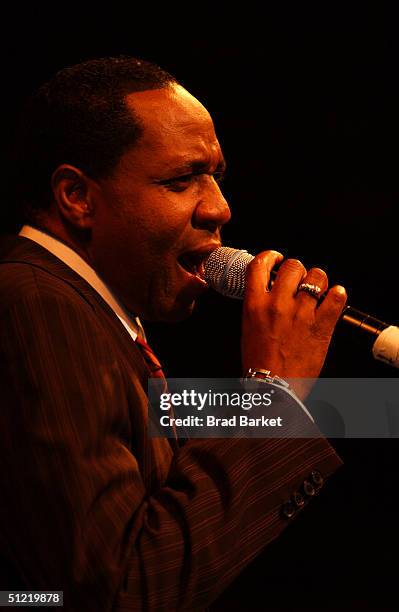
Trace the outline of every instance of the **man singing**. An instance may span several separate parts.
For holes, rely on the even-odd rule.
[[[146,340],[141,320],[177,322],[189,316],[197,299],[208,288],[200,273],[202,261],[221,244],[221,229],[231,216],[219,184],[226,166],[210,115],[204,107],[170,75],[153,64],[125,57],[94,60],[63,70],[35,93],[23,113],[18,140],[18,199],[24,224],[18,236],[10,236],[2,242],[0,263],[1,525],[2,589],[63,590],[66,611],[200,610],[208,606],[245,566],[273,540],[306,505],[341,462],[323,437],[301,438],[310,421],[300,404],[293,406],[297,436],[284,439],[196,439],[181,445],[147,435],[147,377],[162,376],[161,366]],[[265,370],[283,379],[318,376],[347,295],[342,287],[332,287],[320,305],[310,287],[328,292],[327,275],[318,268],[307,271],[298,260],[282,262],[272,290],[268,289],[270,271],[283,257],[275,251],[263,251],[248,267],[242,326],[242,373]]]

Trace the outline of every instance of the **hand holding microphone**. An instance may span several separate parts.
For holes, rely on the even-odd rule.
[[[327,275],[323,270],[316,268],[307,271],[299,260],[287,259],[280,267],[271,289],[265,290],[269,285],[271,272],[274,266],[282,261],[283,256],[275,251],[266,251],[256,256],[248,265],[246,275],[246,286],[243,310],[241,350],[244,373],[250,368],[270,370],[272,374],[285,379],[299,379],[290,382],[298,396],[303,399],[309,391],[309,383],[306,379],[317,378],[323,365],[334,329],[346,302],[346,293],[344,288],[339,286],[334,287],[327,292],[322,304],[318,306],[318,301],[307,288],[318,287],[321,292],[326,292],[328,287]],[[304,284],[305,290],[297,291],[299,284]]]
[[[256,264],[259,274],[259,300],[266,293],[266,289],[280,274],[280,269],[277,273],[271,269],[283,259],[282,255],[273,258],[271,254],[277,252],[269,251],[262,253],[256,257],[243,250],[239,250],[228,247],[220,247],[211,253],[204,264],[204,276],[209,285],[222,294],[237,299],[244,299],[247,271],[252,261],[260,262],[262,257],[266,257],[268,263],[263,270],[261,262]],[[344,306],[338,318],[346,323],[360,335],[369,336],[373,343],[373,357],[399,369],[399,328],[379,320],[350,306]],[[315,268],[306,273],[306,278],[300,277],[297,286],[292,285],[291,278],[286,278],[293,293],[285,292],[285,298],[290,302],[291,298],[299,299],[298,305],[302,303],[305,298],[300,295],[307,292],[306,300],[313,300],[316,311],[323,313],[322,307],[326,299],[327,279],[324,272]],[[275,309],[274,301],[274,283],[273,288],[269,293],[273,295],[272,301],[268,295],[269,308]],[[300,262],[288,264],[290,266],[297,266],[305,274],[305,269]],[[281,279],[278,285],[278,294],[281,290]],[[278,304],[283,308],[282,300],[278,299]],[[281,267],[286,266],[287,262],[297,260],[288,260]],[[292,275],[292,279],[296,279],[299,275]],[[301,290],[298,295],[298,286],[301,285]]]

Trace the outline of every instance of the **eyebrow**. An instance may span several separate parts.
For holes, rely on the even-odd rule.
[[[193,160],[179,166],[173,167],[170,171],[177,174],[179,173],[183,174],[191,171],[195,173],[196,172],[200,172],[208,169],[210,165],[202,160]],[[223,157],[219,162],[214,172],[218,171],[219,172],[225,172],[227,166],[226,162]]]

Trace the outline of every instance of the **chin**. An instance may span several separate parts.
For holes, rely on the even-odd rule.
[[[192,302],[190,306],[184,308],[182,307],[178,309],[173,311],[170,314],[170,318],[167,320],[170,322],[178,322],[183,321],[189,318],[191,315],[195,307],[195,302]]]
[[[190,317],[195,307],[195,299],[189,303],[185,302],[185,303],[177,301],[171,304],[166,304],[162,307],[159,306],[151,312],[146,313],[142,315],[143,319],[148,321],[157,322],[175,323],[183,321]]]

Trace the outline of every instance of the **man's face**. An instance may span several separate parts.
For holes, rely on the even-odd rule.
[[[149,320],[179,320],[191,314],[195,299],[207,288],[197,273],[201,260],[220,244],[220,227],[230,219],[230,211],[217,183],[224,169],[224,161],[211,118],[205,108],[180,85],[167,88],[130,94],[126,101],[142,123],[144,133],[136,145],[122,156],[111,177],[100,181],[93,224],[91,258],[98,272],[120,297],[130,311]]]

